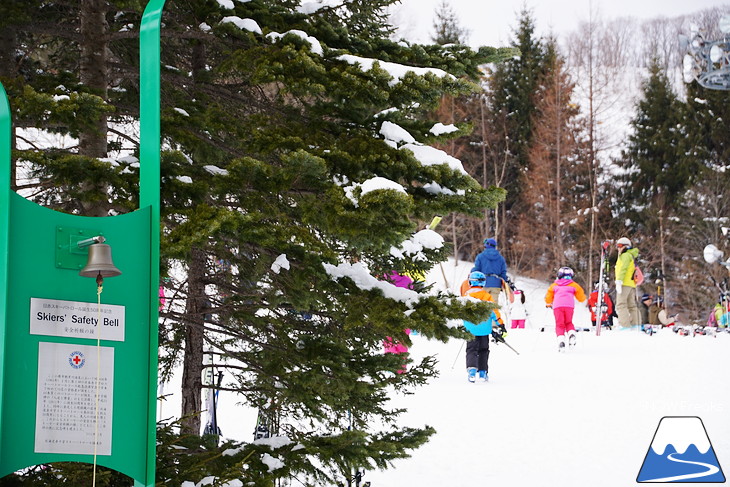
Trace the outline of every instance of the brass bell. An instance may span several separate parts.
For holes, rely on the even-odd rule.
[[[102,277],[114,277],[123,273],[114,265],[112,260],[111,249],[109,245],[101,243],[96,243],[89,246],[87,263],[85,267],[79,271],[79,275],[83,277],[96,277],[100,275]]]

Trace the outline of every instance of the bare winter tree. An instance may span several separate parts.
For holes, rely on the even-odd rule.
[[[724,254],[724,261],[730,256],[730,239],[720,231],[723,226],[730,226],[730,178],[725,171],[707,170],[702,181],[687,192],[684,202],[672,224],[672,231],[668,232],[667,241],[669,263],[677,268],[676,274],[679,278],[673,280],[673,291],[668,303],[675,311],[680,312],[685,320],[701,320],[705,318],[708,310],[718,301],[720,289],[723,285],[727,286],[730,276],[726,267],[718,264],[710,265],[702,258],[704,247],[711,243],[719,247]]]
[[[643,49],[639,52],[641,65],[645,66],[649,65],[652,59],[658,59],[660,64],[669,78],[676,71],[676,67],[680,65],[683,54],[679,52],[679,44],[678,39],[683,30],[683,18],[668,18],[660,17],[642,23],[640,31],[640,37],[643,41],[639,44]]]
[[[520,222],[516,239],[520,245],[532,250],[531,274],[537,277],[548,277],[558,266],[569,265],[579,268],[585,267],[579,254],[575,251],[577,242],[584,232],[586,209],[590,207],[589,167],[582,149],[583,127],[578,118],[579,108],[572,100],[574,85],[566,68],[564,59],[557,53],[555,41],[549,41],[547,68],[535,100],[537,110],[534,119],[535,133],[530,152],[530,165],[522,180],[526,188],[525,198],[529,206]]]
[[[627,81],[633,83],[633,75],[626,69],[634,57],[632,40],[634,36],[636,22],[629,19],[607,24],[602,22],[600,12],[595,8],[590,11],[588,20],[580,24],[578,29],[568,37],[567,59],[575,80],[575,96],[581,103],[581,110],[586,129],[586,162],[589,169],[589,183],[590,205],[586,216],[589,220],[587,263],[588,282],[595,282],[594,275],[598,269],[598,250],[600,242],[611,237],[607,232],[610,213],[607,203],[606,191],[602,183],[602,176],[612,150],[616,149],[622,137],[616,137],[616,116],[624,107]]]
[[[492,148],[489,141],[490,135],[491,114],[485,105],[489,102],[483,91],[455,98],[448,96],[443,98],[436,114],[437,118],[444,123],[453,124],[470,124],[473,129],[469,135],[456,139],[451,139],[444,145],[436,145],[462,162],[467,172],[485,187],[501,187],[506,174],[492,163]],[[456,259],[472,259],[483,249],[482,242],[485,236],[496,236],[498,231],[494,215],[499,210],[485,209],[483,219],[457,214],[450,215],[441,225],[449,235]],[[454,11],[446,1],[441,1],[435,15],[433,41],[442,45],[467,43],[468,31],[460,26],[459,21]],[[504,58],[513,53],[511,49],[495,50],[495,60]]]

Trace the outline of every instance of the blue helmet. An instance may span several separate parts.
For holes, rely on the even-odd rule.
[[[557,277],[559,279],[573,279],[574,275],[574,271],[569,267],[562,267],[558,270]]]
[[[492,248],[496,248],[497,247],[497,243],[496,239],[492,238],[487,238],[484,240],[484,244],[485,248],[492,247]]]
[[[477,271],[473,271],[469,276],[469,284],[472,286],[477,286],[484,287],[486,283],[486,276],[484,273]]]

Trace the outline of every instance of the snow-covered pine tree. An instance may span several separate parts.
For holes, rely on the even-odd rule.
[[[175,207],[182,219],[170,221],[169,250],[184,261],[189,248],[200,249],[207,263],[223,261],[222,267],[207,265],[205,300],[211,302],[204,338],[212,348],[232,361],[228,387],[242,393],[250,403],[265,409],[281,433],[303,442],[322,464],[335,468],[329,475],[341,475],[355,467],[382,466],[425,439],[429,430],[395,427],[396,412],[386,408],[384,387],[420,383],[430,372],[429,362],[413,367],[409,373],[388,378],[382,374],[397,369],[400,358],[380,354],[380,342],[386,335],[408,341],[402,330],[413,327],[427,336],[446,338],[456,332],[444,326],[444,317],[457,317],[434,295],[413,306],[388,299],[358,272],[361,266],[380,279],[389,271],[423,271],[444,255],[442,249],[423,249],[402,259],[393,254],[416,228],[415,222],[453,211],[470,212],[480,206],[494,204],[495,198],[463,173],[456,162],[424,145],[432,123],[423,118],[446,91],[456,93],[472,90],[470,83],[437,70],[423,76],[405,72],[404,65],[443,67],[458,76],[473,76],[480,58],[467,49],[450,60],[443,48],[400,45],[372,35],[365,41],[349,29],[347,8],[304,14],[270,5],[264,9],[253,2],[236,6],[235,18],[255,20],[262,31],[242,29],[236,19],[221,24],[215,17],[198,20],[210,24],[216,40],[206,45],[208,56],[221,58],[208,83],[228,96],[210,96],[216,91],[200,82],[201,95],[178,107],[209,122],[197,138],[212,138],[221,150],[199,156],[194,144],[180,147],[194,164],[178,166],[179,175],[193,180],[188,190],[179,187],[171,196],[179,199]],[[190,132],[189,121],[171,112],[171,131]],[[392,424],[384,432],[370,431],[368,420],[374,415]],[[183,291],[189,300],[201,298],[189,276]],[[189,388],[194,391],[199,374],[192,370]],[[207,191],[195,191],[198,181],[206,181]],[[288,452],[287,465],[300,455]],[[204,311],[185,315],[200,320]],[[314,465],[298,467],[315,474]],[[332,279],[341,273],[355,279]]]
[[[623,216],[631,221],[631,230],[655,230],[658,226],[658,219],[654,211],[662,210],[666,212],[676,207],[685,189],[693,182],[697,170],[696,159],[685,152],[682,118],[683,107],[672,90],[660,65],[656,61],[650,66],[648,79],[644,82],[642,95],[637,107],[637,112],[631,123],[633,131],[618,163],[624,170],[617,179],[618,189],[616,202]]]
[[[489,77],[488,89],[489,93],[488,103],[489,111],[487,116],[490,126],[486,131],[490,137],[488,144],[490,161],[499,180],[498,184],[508,191],[507,197],[496,216],[497,220],[495,227],[500,231],[496,238],[502,242],[509,262],[518,263],[521,256],[514,254],[509,244],[517,228],[518,217],[525,208],[522,200],[523,190],[520,185],[521,175],[529,165],[529,150],[534,133],[533,116],[535,109],[534,97],[537,91],[539,79],[544,71],[542,64],[545,56],[543,40],[535,35],[535,22],[532,12],[524,8],[518,15],[518,25],[514,32],[514,37],[509,44],[520,53],[495,68]]]
[[[118,164],[113,157],[125,143],[127,151],[133,147],[122,126],[136,116],[138,101],[130,101],[122,85],[138,75],[137,60],[126,55],[131,37],[136,35],[125,30],[131,17],[139,19],[138,15],[97,0],[79,2],[4,2],[1,8],[3,50],[10,49],[9,63],[3,66],[3,81],[11,99],[17,137],[12,141],[18,151],[13,154],[13,162],[22,161],[22,167],[13,178],[14,188],[31,195],[39,203],[58,210],[97,216],[128,211],[136,206],[136,178],[127,167],[130,162]],[[134,2],[118,1],[120,7]]]
[[[426,337],[443,340],[462,335],[447,319],[484,317],[489,306],[464,302],[430,289],[407,292],[386,282],[388,271],[423,273],[447,254],[436,234],[417,231],[435,214],[476,213],[500,200],[502,192],[484,189],[449,155],[430,147],[431,114],[444,93],[472,92],[478,67],[495,50],[412,45],[389,40],[382,9],[393,1],[316,4],[292,1],[208,2],[201,0],[167,5],[163,17],[163,252],[170,289],[161,329],[161,363],[166,371],[184,363],[184,437],[200,433],[202,352],[208,351],[225,365],[224,391],[240,394],[242,402],[264,409],[291,444],[246,446],[231,458],[235,468],[215,471],[217,476],[266,485],[276,478],[297,474],[307,486],[340,479],[356,468],[382,468],[424,443],[433,432],[428,426],[399,424],[400,410],[388,406],[388,392],[420,385],[433,373],[433,358],[409,366],[408,374],[396,374],[403,357],[382,354],[381,340],[388,335],[408,343],[404,328],[418,329]],[[10,93],[23,127],[47,128],[72,137],[79,134],[75,124],[95,125],[104,113],[114,113],[107,126],[108,138],[136,116],[137,81],[128,69],[135,63],[140,6],[104,3],[111,39],[107,99],[90,92],[72,63],[80,55],[67,44],[24,58],[36,64]],[[82,156],[78,146],[52,152],[39,147],[18,153],[42,190],[38,201],[69,211],[84,212],[84,201],[96,201],[118,212],[135,208],[135,164],[128,159]],[[78,12],[62,2],[46,2],[43,6],[62,10],[72,26]],[[270,469],[261,454],[269,453],[281,460],[281,468]],[[123,132],[119,140],[137,144],[134,133]],[[60,184],[53,192],[44,189],[50,180]]]
[[[457,14],[446,0],[441,0],[436,9],[433,27],[434,33],[430,38],[434,43],[439,45],[456,44],[466,44],[468,39],[469,33],[460,23]]]
[[[631,234],[640,248],[645,274],[651,281],[661,277],[663,286],[671,292],[677,292],[672,283],[682,278],[677,271],[677,255],[672,255],[668,239],[672,232],[673,222],[685,192],[694,182],[698,174],[698,159],[692,155],[683,119],[684,105],[677,99],[660,64],[656,60],[649,66],[649,75],[643,85],[641,98],[637,106],[636,114],[631,123],[632,131],[626,146],[617,162],[622,170],[615,179],[615,212],[618,222],[624,223],[618,229],[623,234]],[[641,246],[642,237],[652,244]],[[674,293],[672,301],[678,297]]]
[[[475,105],[483,106],[483,92],[481,91],[456,97],[444,94],[434,117],[444,124],[443,134],[436,134],[436,147],[444,150],[461,161],[466,171],[473,176],[477,174],[474,165],[469,163],[469,153],[473,151],[471,137],[478,137],[478,131],[473,131],[470,137],[464,127],[467,123],[474,127],[474,121],[468,112],[476,110]],[[473,259],[476,253],[482,249],[482,241],[486,232],[484,228],[487,219],[471,217],[464,214],[453,213],[445,218],[441,225],[442,231],[447,237],[452,247],[455,259]],[[434,22],[431,40],[435,43],[443,46],[450,45],[466,45],[469,33],[460,23],[451,5],[444,0],[438,5],[434,15]],[[483,180],[476,178],[485,188],[491,186]],[[457,133],[465,136],[456,137]],[[474,225],[475,222],[483,223]]]
[[[708,274],[719,283],[727,277],[727,269],[718,265],[709,265],[702,259],[690,259],[686,256],[700,256],[708,243],[716,244],[727,256],[729,240],[722,234],[722,227],[730,226],[730,178],[726,169],[730,150],[730,109],[727,92],[704,88],[694,82],[686,86],[686,101],[683,105],[683,132],[682,149],[686,157],[696,158],[698,165],[693,184],[684,191],[676,213],[676,218],[669,222],[671,226],[667,238],[667,254],[671,256],[672,273],[684,277],[672,283],[677,291],[677,301],[682,307],[683,316],[688,316],[701,322],[706,319],[707,311],[719,301],[719,291],[710,279],[704,278]],[[702,276],[702,278],[685,278],[688,276]]]

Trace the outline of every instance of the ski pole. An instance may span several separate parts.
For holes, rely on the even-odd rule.
[[[493,335],[496,341],[504,344],[518,355],[519,355],[519,352],[516,350],[504,340],[505,339],[500,336],[499,339],[497,335]]]
[[[453,363],[451,369],[454,369],[456,363],[460,355],[464,345],[464,341],[462,341],[461,345]]]
[[[426,228],[430,230],[435,230],[435,229],[443,218],[439,215],[435,215],[429,225]],[[445,273],[442,263],[440,261],[439,266],[441,271],[446,289],[449,289],[450,287],[447,279]]]

